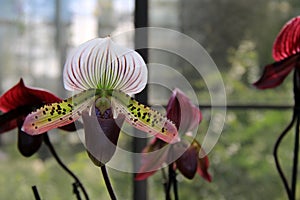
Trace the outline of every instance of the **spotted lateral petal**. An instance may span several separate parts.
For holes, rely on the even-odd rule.
[[[279,61],[285,59],[290,56],[294,55],[300,52],[300,16],[297,16],[286,23],[284,27],[282,28],[275,41],[273,47],[273,57],[275,61]]]
[[[78,90],[86,90],[90,88],[109,90],[115,89],[119,89],[128,94],[134,94],[140,92],[145,86],[147,82],[147,70],[146,65],[141,56],[133,50],[125,48],[116,44],[108,37],[106,38],[97,38],[89,41],[81,45],[77,48],[68,56],[64,69],[64,84],[66,89],[71,91]]]
[[[138,102],[129,96],[120,91],[114,91],[112,95],[112,104],[114,115],[115,117],[119,114],[125,114],[125,120],[129,123],[134,127],[157,137],[166,142],[171,143],[178,142],[178,133],[175,124],[168,119],[160,113]]]
[[[82,92],[72,97],[57,103],[47,104],[28,115],[25,120],[22,129],[25,132],[32,135],[37,135],[45,132],[51,129],[63,126],[69,124],[74,121],[78,119],[84,110],[88,109],[94,104],[95,98],[96,90],[91,89]]]

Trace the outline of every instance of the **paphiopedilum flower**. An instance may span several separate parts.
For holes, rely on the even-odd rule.
[[[207,156],[199,143],[190,136],[190,132],[197,128],[202,119],[202,115],[198,107],[192,104],[192,103],[185,94],[178,89],[175,89],[167,105],[167,117],[174,121],[182,137],[180,141],[171,145],[169,145],[159,139],[154,139],[149,145],[144,148],[143,152],[142,163],[139,172],[136,176],[136,180],[142,180],[147,178],[156,172],[160,168],[162,167],[164,163],[171,164],[175,163],[174,167],[178,169],[186,178],[191,179],[195,176],[196,172],[206,180],[210,182],[211,178],[210,174],[208,173],[209,161]],[[202,154],[202,158],[198,156]]]
[[[14,86],[5,93],[0,97],[0,109],[3,113],[0,117],[0,134],[6,132],[15,128],[18,128],[18,148],[22,155],[26,156],[30,156],[38,150],[42,143],[43,139],[42,135],[32,136],[28,135],[23,131],[21,129],[26,116],[31,112],[42,105],[46,103],[51,103],[56,102],[61,100],[60,98],[49,92],[45,90],[34,88],[30,88],[25,85],[22,79],[20,79],[19,83]],[[73,123],[66,126],[62,126],[61,129],[68,131],[74,131],[77,129]]]
[[[167,142],[173,142],[177,140],[177,130],[174,124],[163,115],[147,106],[140,104],[129,95],[135,94],[143,90],[147,82],[147,67],[141,56],[133,50],[117,45],[109,37],[90,40],[76,48],[68,57],[64,69],[63,79],[65,88],[71,91],[79,92],[70,98],[53,104],[45,105],[29,115],[27,117],[23,126],[23,130],[32,135],[37,135],[45,131],[68,124],[76,120],[82,115],[85,127],[86,144],[89,152],[89,146],[97,146],[103,149],[98,149],[97,152],[104,153],[105,145],[111,142],[116,143],[117,137],[114,136],[119,133],[119,129],[114,128],[118,122],[121,124],[124,119],[134,127],[153,135]],[[105,138],[98,135],[99,131],[108,137],[109,141],[98,143],[94,141],[104,140]],[[100,124],[100,127],[94,127],[93,124]],[[116,122],[109,122],[106,120],[113,120],[116,119]],[[103,160],[109,160],[109,156]],[[92,120],[98,123],[91,123]]]
[[[295,68],[299,68],[300,60],[300,18],[299,16],[292,19],[284,25],[274,42],[272,54],[275,62],[266,66],[265,66],[263,74],[259,80],[253,85],[260,89],[264,89],[273,88],[281,84],[290,72]]]

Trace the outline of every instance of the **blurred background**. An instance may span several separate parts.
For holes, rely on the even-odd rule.
[[[209,155],[210,163],[210,171],[214,180],[210,183],[197,176],[192,180],[188,180],[178,174],[180,199],[210,199],[231,200],[272,199],[277,200],[287,198],[276,170],[272,155],[273,147],[277,137],[287,124],[292,116],[292,109],[251,109],[251,105],[271,105],[288,106],[293,104],[291,75],[280,87],[272,90],[258,91],[251,84],[259,78],[264,65],[273,62],[271,53],[274,40],[284,23],[299,13],[300,3],[295,0],[238,0],[189,0],[148,0],[149,26],[162,27],[179,31],[198,41],[208,52],[220,70],[225,85],[228,105],[244,105],[244,109],[228,109],[225,126],[217,145]],[[62,70],[66,56],[72,48],[92,38],[118,34],[134,28],[134,14],[135,4],[133,0],[0,0],[0,94],[2,94],[23,78],[26,85],[48,89],[61,97],[68,97],[62,82]],[[43,199],[75,199],[71,186],[72,180],[57,165],[45,147],[32,157],[24,158],[17,151],[17,130],[7,133],[0,135],[0,199],[33,199],[31,186],[36,184]],[[109,199],[99,170],[89,161],[82,144],[76,133],[66,133],[61,131],[60,134],[49,134],[55,147],[64,161],[83,182],[91,199]],[[210,105],[210,97],[203,79],[196,76],[191,66],[179,58],[166,52],[149,50],[149,62],[158,62],[173,67],[188,79],[197,93],[199,104]],[[132,199],[132,174],[109,169],[113,185],[119,199]],[[148,199],[164,199],[161,174],[157,172],[148,182]],[[293,133],[284,140],[283,148],[279,152],[286,171],[291,171]],[[167,104],[169,93],[158,94],[156,88],[149,86],[149,104]],[[201,133],[206,131],[210,120],[210,109],[203,108],[204,119],[199,128],[199,138],[201,141]],[[132,138],[128,136],[121,136],[120,147],[130,149]],[[129,36],[125,42],[130,46],[134,46],[134,39]],[[156,38],[164,42],[177,42],[163,38]],[[298,194],[300,194],[300,186],[298,185]]]

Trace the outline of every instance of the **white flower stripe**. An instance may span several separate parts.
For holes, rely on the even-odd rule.
[[[86,90],[91,88],[104,89],[117,89],[129,94],[134,94],[140,92],[145,86],[147,82],[147,70],[146,65],[141,56],[135,51],[120,46],[111,41],[109,37],[103,39],[99,38],[91,40],[81,45],[70,54],[67,59],[64,70],[64,84],[66,89],[71,91],[78,90]]]

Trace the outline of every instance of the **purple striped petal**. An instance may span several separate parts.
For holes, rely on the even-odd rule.
[[[145,86],[147,82],[147,70],[146,65],[141,56],[133,50],[117,45],[108,37],[106,38],[97,38],[89,41],[81,45],[77,48],[68,56],[64,69],[64,84],[66,89],[71,91],[78,90],[86,90],[91,88],[98,89],[107,89],[105,90],[116,89],[121,90],[128,94],[134,94],[140,92]]]

